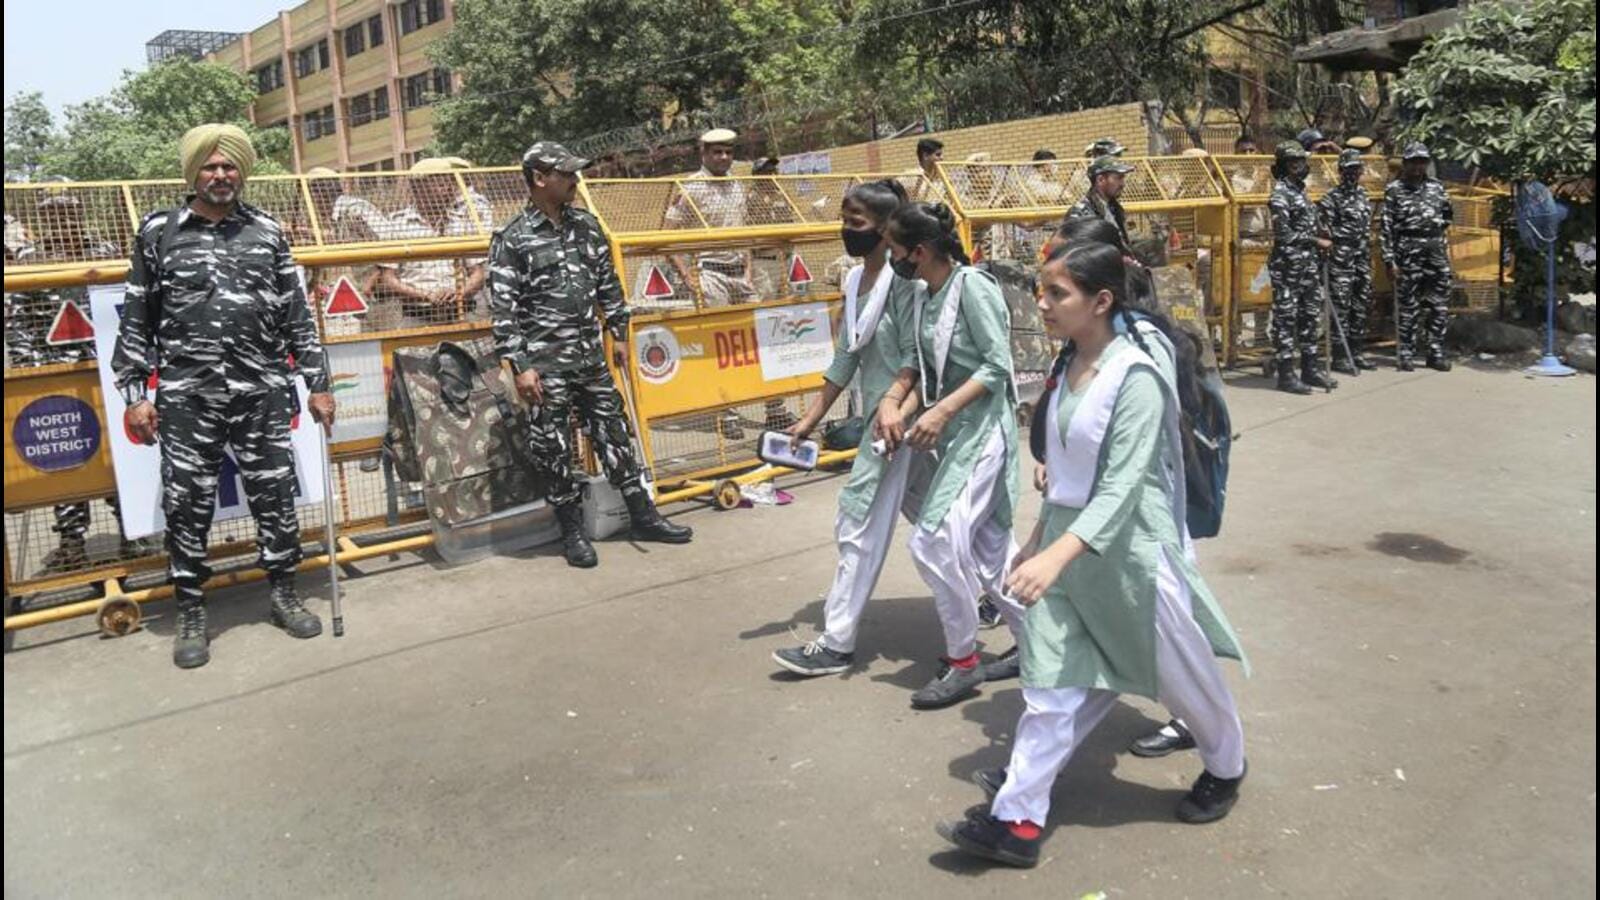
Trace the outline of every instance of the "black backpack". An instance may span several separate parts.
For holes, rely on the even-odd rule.
[[[1180,391],[1180,430],[1186,485],[1186,523],[1191,538],[1209,538],[1219,534],[1224,510],[1232,440],[1231,419],[1223,393],[1223,385],[1218,373],[1196,371],[1187,397]],[[1063,347],[1052,368],[1045,392],[1034,409],[1030,430],[1030,450],[1037,461],[1044,462],[1047,428],[1055,426],[1050,420],[1052,385],[1059,385],[1072,356],[1072,347]],[[1158,330],[1146,315],[1134,311],[1135,327]],[[1194,340],[1187,332],[1179,330],[1174,337],[1178,340]]]

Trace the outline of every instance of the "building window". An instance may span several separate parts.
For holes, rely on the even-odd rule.
[[[284,86],[282,60],[276,60],[271,63],[261,66],[254,71],[255,82],[258,94],[267,94]]]
[[[330,65],[329,54],[329,48],[327,40],[323,39],[314,44],[301,48],[295,55],[296,76],[302,78],[324,69]]]
[[[348,102],[348,112],[350,127],[357,127],[389,117],[388,87],[384,86],[367,93],[352,96]]]
[[[318,110],[303,115],[303,127],[305,140],[310,141],[334,134],[336,127],[336,123],[333,106],[329,105]]]
[[[443,0],[404,0],[398,6],[400,18],[400,30],[402,35],[409,34],[419,29],[443,20],[444,10]]]
[[[420,73],[407,77],[403,83],[405,106],[408,109],[429,105],[439,97],[447,97],[451,95],[451,76],[447,69],[437,68],[430,71]]]
[[[363,52],[366,48],[366,31],[364,23],[343,30],[344,55],[347,59]]]

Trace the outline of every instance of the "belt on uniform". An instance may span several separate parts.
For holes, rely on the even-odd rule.
[[[1402,238],[1427,239],[1444,237],[1443,232],[1435,231],[1402,231],[1397,234]]]

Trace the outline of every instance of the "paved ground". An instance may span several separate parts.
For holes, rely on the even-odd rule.
[[[988,870],[946,851],[931,826],[981,799],[967,774],[1003,761],[1021,700],[1014,682],[949,711],[913,713],[906,694],[929,675],[939,632],[928,600],[903,551],[894,553],[865,626],[860,669],[845,678],[799,683],[775,674],[767,653],[812,632],[834,557],[829,537],[838,478],[797,485],[793,506],[734,512],[684,511],[700,538],[688,549],[603,545],[601,569],[577,574],[544,553],[446,570],[427,558],[392,559],[347,582],[348,636],[295,643],[262,622],[265,595],[257,587],[219,596],[213,663],[193,673],[171,668],[168,609],[154,606],[146,632],[100,641],[83,621],[21,633],[5,657],[5,896],[973,896],[973,890],[1043,897],[1455,896],[1586,897],[1595,895],[1595,380],[1531,381],[1511,372],[1459,370],[1451,375],[1371,373],[1329,396],[1286,398],[1242,377],[1229,397],[1240,429],[1225,536],[1201,545],[1202,567],[1233,617],[1257,670],[1249,681],[1233,668],[1249,741],[1251,777],[1231,818],[1204,829],[1177,825],[1169,812],[1199,767],[1192,755],[1150,762],[1120,752],[1161,714],[1142,700],[1117,708],[1059,782],[1044,866],[1030,873]]]

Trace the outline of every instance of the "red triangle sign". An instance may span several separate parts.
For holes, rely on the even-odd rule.
[[[76,303],[70,300],[65,300],[55,316],[46,338],[46,344],[53,346],[89,342],[94,340],[94,330],[91,322]]]
[[[330,293],[324,307],[324,316],[340,316],[362,314],[368,312],[368,305],[356,289],[347,276],[341,276]]]
[[[796,253],[791,260],[788,277],[788,282],[792,285],[810,284],[813,279],[811,273],[800,255]]]
[[[643,294],[646,299],[659,299],[672,296],[674,291],[670,283],[658,265],[651,264],[647,279]]]

